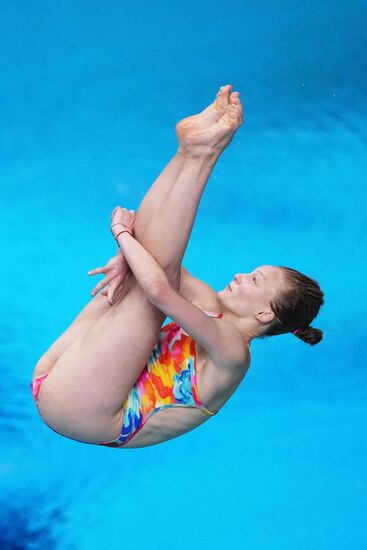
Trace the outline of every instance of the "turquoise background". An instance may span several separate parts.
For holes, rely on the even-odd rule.
[[[367,155],[366,109],[367,59],[365,41],[367,7],[365,1],[257,1],[208,2],[42,1],[18,1],[0,3],[1,134],[1,260],[0,509],[0,548],[11,549],[109,550],[158,548],[211,550],[230,547],[252,550],[346,550],[366,547],[367,431],[366,386],[366,185]],[[252,342],[252,366],[242,385],[214,419],[185,436],[150,448],[126,451],[81,444],[56,435],[40,419],[28,388],[35,363],[84,306],[97,279],[87,278],[87,270],[103,264],[116,250],[109,231],[109,214],[117,203],[136,210],[146,191],[176,150],[175,123],[181,118],[199,111],[212,101],[220,85],[230,83],[241,92],[246,121],[216,167],[202,200],[184,264],[188,270],[220,291],[235,275],[265,264],[292,266],[316,279],[325,293],[325,304],[313,324],[324,331],[324,340],[314,348],[289,335]]]

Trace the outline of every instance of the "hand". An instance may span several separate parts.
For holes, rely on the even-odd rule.
[[[135,221],[135,211],[133,210],[128,211],[127,209],[117,206],[113,211],[111,215],[111,231],[114,237],[124,229],[128,229],[132,234]]]
[[[125,277],[129,269],[128,264],[123,256],[120,248],[119,247],[117,254],[109,260],[105,266],[93,269],[88,272],[88,275],[105,274],[105,277],[96,285],[91,294],[94,296],[98,291],[109,285],[101,294],[106,295],[110,304],[112,305],[117,301],[123,287]],[[118,227],[122,226],[115,226]]]

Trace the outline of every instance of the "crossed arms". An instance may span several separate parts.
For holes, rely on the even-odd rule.
[[[214,363],[222,367],[241,367],[245,360],[245,349],[240,331],[232,324],[225,322],[219,322],[209,317],[200,309],[173,288],[169,281],[165,272],[152,255],[130,234],[126,232],[118,236],[118,244],[138,283],[152,303],[175,322],[197,342],[205,351]],[[190,292],[190,276],[186,270],[182,268],[184,279],[182,287],[186,288],[186,292]]]

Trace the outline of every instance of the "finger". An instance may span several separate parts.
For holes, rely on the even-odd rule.
[[[109,287],[108,290],[107,295],[108,301],[110,305],[113,305],[113,290],[112,292],[111,287]]]
[[[114,281],[113,280],[109,286],[108,291],[108,298],[111,305],[113,305],[113,299],[115,292],[115,291],[117,287],[117,282]]]
[[[111,221],[116,211],[120,208],[121,208],[120,206],[116,206],[113,210],[111,216]]]
[[[112,292],[113,293],[115,293],[117,289],[121,286],[122,286],[123,277],[121,275],[117,275],[113,280],[110,285]]]
[[[108,283],[107,279],[105,278],[97,284],[95,288],[93,289],[92,294],[93,295],[94,295],[105,287]]]
[[[97,268],[88,271],[88,275],[93,275],[98,274],[105,273],[107,269],[106,266],[101,267]]]
[[[110,292],[111,290],[110,294],[113,295],[114,291],[115,293],[116,288],[118,285],[118,278],[114,278],[116,279],[112,280],[109,286]]]

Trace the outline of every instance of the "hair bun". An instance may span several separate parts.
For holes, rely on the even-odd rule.
[[[323,331],[319,329],[315,328],[311,326],[307,326],[293,332],[296,336],[306,343],[307,343],[313,346],[320,342],[323,338]]]

